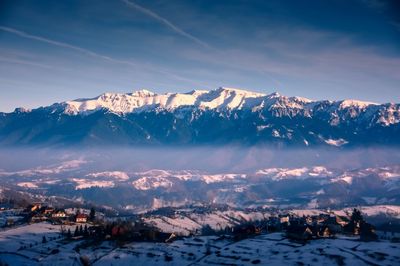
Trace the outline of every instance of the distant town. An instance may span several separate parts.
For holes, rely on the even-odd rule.
[[[42,226],[48,225],[54,233],[50,236],[45,235],[34,241],[23,241],[24,235],[20,235],[21,243],[14,251],[0,250],[0,262],[3,255],[18,255],[22,252],[47,246],[47,255],[59,254],[61,247],[76,243],[72,249],[79,254],[81,249],[93,248],[106,242],[116,247],[122,248],[129,243],[172,243],[176,241],[200,237],[214,237],[235,243],[262,235],[268,236],[278,233],[290,242],[305,245],[319,239],[333,239],[346,237],[363,242],[370,242],[384,240],[393,243],[400,243],[399,232],[387,230],[378,230],[371,224],[365,220],[360,210],[355,208],[347,215],[339,215],[329,211],[302,213],[294,213],[290,211],[268,209],[248,209],[244,211],[237,211],[225,206],[212,205],[198,206],[194,209],[169,207],[131,216],[108,216],[92,207],[88,208],[58,208],[45,203],[33,202],[24,207],[17,207],[11,200],[0,203],[0,220],[1,224],[0,235],[21,228],[32,226],[36,224]],[[205,220],[203,226],[186,231],[180,230],[179,224],[189,224],[187,213],[194,212]],[[223,213],[231,213],[231,224],[216,223],[208,217],[221,215]],[[80,264],[85,265],[90,265],[85,257],[80,257]],[[48,247],[49,242],[59,243]],[[8,265],[5,261],[1,265]]]
[[[0,215],[1,229],[6,230],[11,228],[28,224],[44,222],[60,226],[60,235],[71,240],[83,238],[102,240],[111,239],[129,241],[171,241],[182,236],[178,232],[161,230],[145,220],[162,216],[179,218],[183,211],[178,208],[163,208],[140,215],[134,215],[130,217],[107,217],[93,207],[89,209],[81,208],[56,208],[39,202],[31,203],[26,207],[15,208],[11,202],[2,202],[0,206]],[[358,236],[363,241],[376,241],[379,237],[373,225],[365,221],[360,210],[354,208],[350,217],[324,213],[300,216],[280,211],[266,218],[244,221],[237,220],[234,226],[221,226],[214,228],[206,224],[200,229],[193,231],[188,235],[223,235],[238,239],[242,239],[256,234],[276,232],[284,232],[287,237],[295,241],[307,241],[320,238],[332,238],[340,234],[350,236]],[[227,207],[215,206],[209,206],[198,208],[196,212],[203,213],[227,209]],[[380,237],[391,240],[395,242],[399,241],[397,233],[385,231]],[[75,226],[74,230],[65,228]]]

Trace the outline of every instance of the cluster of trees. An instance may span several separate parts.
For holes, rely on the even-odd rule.
[[[354,208],[349,222],[344,228],[344,232],[353,234],[357,235],[360,235],[360,239],[366,241],[370,241],[375,240],[377,239],[377,235],[375,234],[375,230],[374,226],[366,222],[363,217],[360,210]]]
[[[84,226],[84,228],[81,224],[80,226],[76,226],[75,229],[73,236],[72,234],[70,229],[68,229],[66,234],[67,238],[71,238],[72,236],[76,237],[79,236],[89,237],[89,233],[87,225]]]

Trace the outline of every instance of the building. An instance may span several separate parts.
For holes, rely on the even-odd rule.
[[[35,223],[45,221],[48,219],[47,217],[41,214],[37,214],[33,215],[30,219],[30,222],[33,223]]]
[[[283,216],[281,217],[280,218],[280,223],[289,223],[290,219],[290,217],[288,216]]]
[[[320,237],[327,238],[332,237],[334,236],[328,226],[323,226],[319,228],[318,227],[317,236]]]
[[[43,212],[44,215],[50,215],[55,211],[54,208],[48,207],[49,208],[45,208]]]
[[[52,218],[66,218],[67,216],[65,212],[66,211],[61,210],[57,210],[59,211],[54,211],[56,212],[52,213]]]
[[[29,209],[31,212],[38,211],[42,206],[42,204],[40,203],[33,203],[29,208]]]
[[[87,221],[87,215],[83,214],[78,214],[76,217],[76,223],[86,223]]]
[[[1,203],[0,206],[0,210],[8,210],[13,208],[13,204],[7,203]]]

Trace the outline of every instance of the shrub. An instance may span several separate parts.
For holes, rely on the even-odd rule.
[[[168,262],[173,260],[173,257],[167,254],[166,253],[164,258],[166,262],[167,261]]]

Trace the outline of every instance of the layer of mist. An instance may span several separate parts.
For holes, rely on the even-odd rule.
[[[285,167],[289,168],[322,165],[330,168],[351,169],[370,167],[377,167],[396,164],[400,163],[400,150],[387,148],[366,148],[349,150],[331,149],[272,149],[252,147],[253,148],[230,147],[176,148],[112,148],[103,149],[99,148],[82,150],[76,149],[24,149],[20,148],[0,150],[0,168],[4,171],[14,171],[46,166],[70,160],[82,160],[86,166],[98,171],[122,170],[131,171],[144,171],[152,169],[185,170],[198,170],[211,173],[232,172],[238,173],[252,171],[263,168],[280,167]]]

